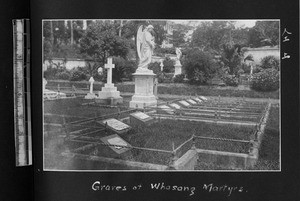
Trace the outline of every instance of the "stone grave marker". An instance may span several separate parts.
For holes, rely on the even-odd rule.
[[[200,98],[196,97],[192,98],[197,101],[199,103],[203,102]]]
[[[175,103],[171,103],[170,106],[174,107],[176,109],[180,109],[182,107],[180,106],[179,105]]]
[[[184,100],[180,100],[182,101],[179,101],[179,103],[186,107],[189,107],[191,105],[189,103]]]
[[[88,94],[87,92],[87,96],[86,94],[85,99],[92,99],[96,98],[96,96],[93,91],[93,85],[95,81],[93,77],[90,77],[89,81],[90,83],[90,90]]]
[[[162,105],[157,107],[168,113],[169,114],[174,114],[174,112],[169,106],[165,105]]]
[[[189,99],[186,101],[192,104],[197,104],[197,102],[191,99]]]
[[[207,98],[203,96],[200,96],[198,97],[204,101],[205,101],[209,100]]]
[[[126,141],[116,134],[115,134],[113,135],[112,135],[101,138],[102,139],[100,140],[106,144],[116,145],[114,146],[107,146],[109,147],[115,152],[118,154],[121,154],[131,149],[131,145],[128,143]],[[127,147],[122,147],[125,146]]]
[[[149,125],[153,123],[154,121],[154,119],[150,116],[142,112],[134,112],[136,113],[131,113],[130,116],[130,124],[133,125]]]
[[[101,91],[98,92],[98,97],[94,100],[99,103],[106,104],[111,103],[109,104],[115,105],[121,103],[123,103],[123,99],[120,95],[120,93],[117,89],[112,82],[112,69],[115,68],[115,64],[112,63],[112,57],[109,57],[107,60],[107,64],[105,64],[105,68],[107,69],[107,83],[102,87]]]
[[[117,133],[120,134],[124,133],[131,129],[132,128],[128,125],[116,119],[112,118],[104,120],[103,120],[98,123],[102,123],[100,124],[105,125],[107,124],[107,127]]]

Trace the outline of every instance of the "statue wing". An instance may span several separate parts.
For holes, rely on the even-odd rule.
[[[141,25],[138,29],[137,33],[136,44],[137,51],[139,59],[141,59],[141,46],[143,39],[143,30],[142,32],[143,25]]]

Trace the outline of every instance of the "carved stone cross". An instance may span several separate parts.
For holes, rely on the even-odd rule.
[[[112,69],[115,68],[115,64],[112,64],[112,59],[113,58],[109,57],[107,63],[106,65],[105,63],[105,68],[108,70],[107,75],[107,84],[112,84]]]

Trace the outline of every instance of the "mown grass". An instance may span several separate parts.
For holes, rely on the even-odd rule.
[[[257,162],[257,163],[253,169],[256,170],[279,170],[280,168],[280,160],[279,162],[280,154],[280,144],[279,115],[279,109],[278,105],[274,107],[274,104],[271,108],[268,121],[266,127],[259,153],[259,158]]]
[[[172,151],[173,147],[177,147],[188,139],[194,134],[198,136],[211,137],[229,139],[248,140],[253,131],[253,128],[228,125],[220,125],[200,122],[167,120],[163,120],[148,126],[136,127],[128,133],[119,135],[132,146]],[[279,108],[272,107],[260,153],[260,157],[255,169],[278,169],[279,165]],[[46,165],[51,168],[82,169],[114,169],[123,168],[115,166],[111,164],[107,166],[100,163],[88,161],[83,164],[74,159],[70,161],[58,155],[63,151],[76,148],[78,145],[65,145],[61,142],[57,142],[54,135],[53,138],[46,138],[46,146],[50,151],[45,155]],[[63,99],[52,101],[45,101],[45,112],[92,117],[97,109],[98,114],[107,114],[117,112],[117,108],[98,108],[83,106],[79,104],[89,100],[79,99]],[[98,156],[116,158],[126,160],[168,165],[172,157],[170,153],[165,153],[133,149],[123,154],[119,155],[114,152],[108,147],[98,146]],[[196,139],[196,148],[244,153],[250,148],[246,144],[240,143],[235,143],[224,141],[207,140],[203,139]],[[191,142],[190,142],[177,152],[177,157],[181,157],[187,150],[191,148]],[[100,142],[100,138],[114,133],[110,132],[106,132],[94,134]],[[92,154],[92,150],[87,150],[85,154]]]
[[[234,87],[220,88],[216,86],[198,86],[186,84],[171,83],[167,84],[158,84],[158,94],[163,94],[180,95],[187,96],[191,95],[200,94],[204,96],[212,96],[233,97],[242,97],[244,96],[250,98],[266,98],[279,99],[279,91],[267,92],[261,92],[248,89],[242,89]],[[77,89],[85,88],[89,85],[88,81],[73,82],[69,81],[49,80],[47,84],[47,88],[57,88],[58,83],[62,87],[72,87],[73,84]],[[121,92],[134,93],[134,83],[120,83],[116,84],[117,89]],[[94,90],[97,91],[101,90],[101,89],[104,84],[100,82],[94,82]]]

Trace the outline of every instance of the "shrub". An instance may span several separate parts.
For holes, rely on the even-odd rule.
[[[190,83],[190,84],[194,84],[198,85],[202,84],[206,84],[209,79],[213,77],[213,76],[216,71],[215,64],[212,57],[209,53],[206,53],[197,48],[196,48],[189,50],[183,61],[183,67],[185,70]]]
[[[274,56],[270,55],[271,56],[267,56],[261,59],[261,67],[264,69],[273,68],[277,70],[279,70],[279,59]]]
[[[163,62],[164,67],[163,65],[163,71],[166,73],[170,73],[174,72],[175,68],[174,70],[175,61],[171,59],[168,57],[167,56]]]
[[[129,61],[121,57],[113,57],[113,63],[115,64],[115,68],[113,68],[113,73],[112,71],[113,77],[113,82],[118,82],[122,81],[123,78],[132,79],[132,75],[135,71],[136,69],[136,65],[134,61]]]
[[[55,79],[56,77],[56,75],[58,71],[58,69],[56,68],[48,67],[50,68],[46,68],[48,69],[44,71],[44,75],[45,79],[50,80],[51,79]]]
[[[251,73],[255,74],[260,72],[263,71],[263,67],[262,69],[261,67],[257,65],[253,68],[253,72]]]
[[[259,91],[274,91],[278,89],[279,89],[279,73],[277,70],[270,68],[262,71],[253,75],[251,82],[251,89]]]
[[[185,75],[183,74],[179,74],[175,76],[173,80],[175,83],[183,83],[184,81]]]
[[[245,73],[249,74],[251,70],[251,66],[246,64],[247,63],[242,63],[241,66],[241,68],[244,72]]]
[[[86,73],[85,73],[83,68],[77,67],[79,68],[74,69],[71,73],[70,81],[77,81],[86,80],[87,78]]]
[[[69,80],[71,76],[70,72],[68,71],[61,71],[63,72],[58,72],[56,75],[57,78],[63,80]]]
[[[158,62],[153,62],[155,63],[150,63],[148,67],[148,69],[153,70],[153,73],[159,76],[162,72],[161,70],[160,63]]]
[[[155,55],[161,56],[164,56],[166,54],[176,54],[175,52],[175,48],[163,48],[157,47],[157,49],[156,47],[154,51]]]
[[[238,86],[238,78],[234,75],[230,75],[228,74],[224,76],[223,75],[222,79],[227,86],[234,86],[234,87]]]

